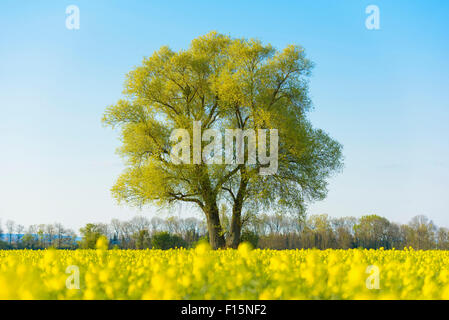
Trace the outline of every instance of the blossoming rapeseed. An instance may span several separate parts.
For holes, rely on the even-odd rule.
[[[246,244],[235,250],[230,249],[211,251],[205,243],[194,249],[150,250],[107,250],[101,245],[98,250],[78,250],[74,251],[58,250],[31,251],[27,250],[0,251],[0,299],[449,299],[449,251],[381,250],[283,250],[253,250]],[[379,287],[370,289],[367,285],[367,280],[372,274],[366,273],[368,266],[376,266]],[[68,287],[67,283],[78,279],[79,289],[74,286]]]

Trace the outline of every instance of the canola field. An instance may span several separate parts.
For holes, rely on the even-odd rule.
[[[211,251],[205,243],[194,249],[150,250],[106,250],[100,245],[97,250],[78,250],[74,251],[56,250],[31,251],[27,250],[0,251],[0,299],[449,299],[449,251],[381,250],[285,250],[281,251],[252,249],[248,244],[241,245],[237,251],[231,249]]]

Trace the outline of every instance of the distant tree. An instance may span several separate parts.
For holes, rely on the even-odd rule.
[[[179,218],[172,216],[170,217],[169,217],[165,220],[168,230],[169,233],[173,234],[177,234],[179,235],[181,233],[180,220]]]
[[[366,248],[371,248],[376,249],[382,247],[388,249],[391,243],[390,222],[385,218],[381,217],[377,215],[368,215],[361,217],[358,224],[354,226],[355,234],[357,245]]]
[[[23,225],[19,224],[17,224],[15,228],[16,230],[17,238],[17,242],[20,242],[22,236],[25,229],[25,227]]]
[[[33,249],[34,249],[38,246],[37,245],[36,237],[29,233],[25,233],[21,240],[21,241],[24,248]]]
[[[327,214],[322,214],[320,215],[312,215],[308,220],[307,224],[313,234],[314,242],[315,243],[314,247],[321,249],[332,248],[335,246],[335,237],[334,232],[332,229],[331,222]]]
[[[2,241],[3,237],[3,235],[2,222],[0,218],[0,241]]]
[[[46,248],[47,246],[47,242],[46,238],[47,238],[45,231],[46,227],[44,224],[38,224],[40,225],[36,226],[36,232],[38,236],[39,246],[42,248]]]
[[[15,230],[15,222],[11,220],[7,220],[6,223],[6,227],[9,237],[9,244],[11,247],[12,243],[12,237]]]
[[[449,248],[449,230],[446,228],[442,227],[438,229],[437,236],[437,248],[443,250],[448,250]]]
[[[56,238],[55,248],[61,248],[62,246],[64,235],[65,231],[63,225],[60,223],[56,223],[55,222],[54,227]]]
[[[0,239],[0,250],[4,250],[11,249],[11,245],[8,244],[8,242],[2,241]]]
[[[250,243],[255,249],[258,245],[259,237],[257,233],[251,231],[244,228],[241,235],[241,240],[242,242],[246,242]]]
[[[46,236],[47,242],[47,246],[49,247],[53,246],[55,238],[56,233],[56,229],[54,225],[50,224],[46,224],[44,228],[45,238]]]
[[[266,222],[270,233],[279,234],[282,232],[283,219],[284,219],[283,215],[279,213],[275,213],[275,214],[267,216],[267,219],[264,221]]]
[[[95,249],[97,241],[101,236],[105,236],[105,232],[104,228],[100,225],[98,224],[88,223],[85,227],[80,229],[80,232],[82,236],[82,240],[80,242],[79,246],[83,249]]]
[[[162,219],[159,217],[153,217],[150,221],[151,232],[152,234],[157,232],[159,231],[163,231],[163,227],[164,223],[163,219]]]
[[[263,214],[257,215],[250,212],[247,212],[247,214],[244,225],[244,229],[256,234],[260,236],[266,234],[266,224],[265,226],[264,220],[267,216]]]
[[[66,248],[70,249],[74,249],[77,247],[77,243],[76,241],[77,235],[73,230],[69,229],[65,229],[65,236],[63,239],[62,245]]]
[[[396,223],[390,222],[390,225],[388,229],[388,237],[390,244],[385,248],[403,248],[404,246],[404,240],[402,236],[401,229],[401,225],[400,225]]]
[[[423,215],[419,215],[412,218],[409,224],[408,224],[412,232],[409,238],[409,242],[411,246],[415,249],[433,249],[436,245],[435,241],[435,237],[436,227],[433,222]]]
[[[357,223],[357,219],[353,217],[344,217],[340,218],[332,219],[333,228],[335,233],[336,241],[336,248],[348,249],[354,247],[354,227]]]
[[[189,218],[181,219],[180,222],[181,235],[190,247],[191,246],[200,238],[202,234],[201,231],[201,223],[198,219],[191,217]]]
[[[142,249],[151,248],[151,238],[149,234],[148,230],[144,229],[145,230],[140,230],[133,234],[133,236],[135,243],[136,249]]]
[[[180,237],[176,235],[173,235],[167,232],[161,232],[154,235],[153,235],[151,243],[152,244],[152,248],[157,249],[162,249],[164,250],[172,248],[181,247],[186,247],[186,242]]]
[[[150,222],[147,217],[141,216],[134,216],[131,220],[130,222],[132,226],[134,232],[139,232],[143,230],[148,230],[150,223]]]

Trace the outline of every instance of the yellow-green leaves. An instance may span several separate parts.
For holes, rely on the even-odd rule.
[[[221,200],[234,201],[233,195],[240,194],[239,210],[235,211],[238,215],[249,206],[268,209],[272,207],[295,210],[304,208],[304,201],[322,199],[326,193],[326,179],[341,166],[341,146],[324,132],[313,128],[306,115],[311,105],[308,93],[308,77],[313,64],[306,58],[303,47],[290,45],[282,50],[276,50],[270,45],[255,39],[233,38],[213,31],[192,41],[190,47],[185,50],[174,51],[167,47],[162,47],[127,75],[124,93],[126,98],[107,108],[103,120],[106,125],[120,128],[122,146],[117,151],[125,158],[127,167],[112,190],[117,200],[139,205],[152,202],[164,204],[176,201],[186,201],[195,203],[204,210],[218,207]],[[201,121],[202,130],[215,129],[223,133],[228,129],[255,130],[264,129],[277,130],[279,138],[276,151],[277,157],[277,171],[269,177],[263,177],[259,174],[265,165],[258,158],[256,163],[234,164],[219,164],[225,161],[217,161],[213,164],[193,162],[175,164],[170,161],[171,148],[174,143],[170,139],[171,133],[177,129],[186,130],[192,140],[192,124]],[[271,155],[271,142],[267,140],[267,154]],[[192,159],[194,153],[192,148],[189,155]],[[215,230],[221,230],[221,226],[214,226]],[[214,223],[219,223],[218,217]]]

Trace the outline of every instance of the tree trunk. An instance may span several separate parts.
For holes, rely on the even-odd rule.
[[[239,189],[236,196],[234,200],[233,210],[228,241],[227,245],[231,248],[237,248],[240,243],[242,225],[241,220],[242,209],[247,186],[248,182],[246,175],[246,170],[242,169],[241,174],[241,179]]]
[[[212,249],[225,248],[225,239],[223,234],[221,225],[219,217],[219,212],[216,203],[213,203],[208,206],[204,208],[205,214],[206,214],[208,230],[209,234],[209,241]]]
[[[240,242],[241,232],[241,212],[242,206],[240,205],[236,206],[234,203],[232,218],[230,227],[230,231],[228,241],[228,247],[233,248],[237,248]]]
[[[198,173],[201,177],[200,182],[201,190],[203,201],[201,207],[206,216],[208,229],[210,246],[214,250],[221,248],[224,248],[226,244],[222,228],[220,221],[219,212],[217,204],[217,193],[211,185],[208,173],[206,168],[202,166],[197,166]]]

